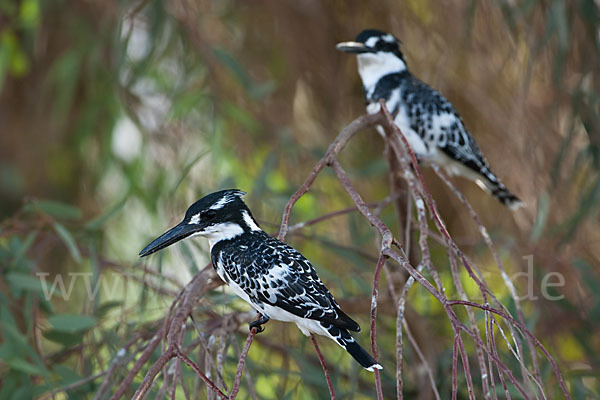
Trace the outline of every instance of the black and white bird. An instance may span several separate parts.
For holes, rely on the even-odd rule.
[[[451,103],[437,91],[418,79],[409,72],[398,39],[391,34],[376,30],[365,30],[356,37],[355,41],[340,43],[336,46],[338,50],[356,54],[358,63],[358,71],[362,81],[369,114],[379,112],[379,100],[384,99],[388,109],[395,117],[395,122],[407,139],[419,160],[426,163],[434,163],[442,167],[451,175],[460,175],[474,181],[481,187],[514,211],[525,204],[510,192],[491,170],[487,161]],[[380,134],[384,132],[378,127]]]
[[[262,325],[271,319],[295,323],[305,336],[314,333],[331,338],[349,353],[361,366],[370,371],[383,368],[355,340],[348,331],[359,332],[360,326],[341,310],[332,295],[319,278],[311,263],[298,251],[261,230],[242,198],[246,194],[238,190],[224,190],[207,195],[190,206],[182,222],[153,241],[138,254],[143,257],[151,254],[187,237],[198,236],[206,237],[209,241],[212,263],[218,275],[233,291],[261,314],[260,318],[248,324],[251,330],[255,326],[259,332],[263,330]]]

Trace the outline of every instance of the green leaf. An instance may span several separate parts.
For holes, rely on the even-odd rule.
[[[39,366],[30,363],[20,358],[14,358],[12,359],[4,360],[4,362],[14,369],[25,373],[31,375],[35,375],[48,376],[48,372],[44,369]]]
[[[109,302],[102,303],[95,312],[96,316],[101,317],[106,315],[111,309],[122,306],[124,302],[120,301],[107,301]]]
[[[21,245],[16,252],[14,256],[14,265],[18,267],[21,263],[24,256],[27,251],[33,243],[37,235],[37,231],[33,231],[22,241]]]
[[[65,346],[70,346],[78,344],[82,342],[83,336],[79,331],[74,333],[70,332],[65,332],[53,329],[49,330],[43,332],[43,336],[48,340]]]
[[[57,218],[68,219],[80,219],[82,216],[82,212],[77,208],[73,206],[63,203],[55,201],[47,200],[36,200],[26,205],[25,208],[26,211],[31,211],[38,210]]]
[[[184,168],[179,179],[176,184],[172,190],[172,192],[175,192],[176,190],[183,181],[190,171],[195,164],[202,159],[205,155],[209,153],[208,151],[203,151],[184,167]]]
[[[28,274],[14,272],[9,274],[5,277],[10,283],[12,288],[15,289],[42,292],[41,283],[39,279]]]
[[[61,384],[64,385],[70,384],[81,380],[83,377],[76,371],[64,365],[57,365],[52,371],[61,377]]]
[[[74,260],[78,263],[82,261],[80,252],[72,236],[66,228],[58,222],[54,222],[54,227],[56,231],[64,242]]]
[[[549,198],[547,193],[542,193],[539,200],[538,211],[535,223],[530,237],[530,241],[534,243],[538,241],[542,234],[545,227],[549,210]]]
[[[55,315],[48,318],[48,321],[57,331],[71,333],[84,331],[89,329],[96,325],[97,321],[95,317],[87,315],[63,314],[58,314],[60,315]]]
[[[176,120],[183,117],[192,110],[198,107],[201,102],[206,100],[208,96],[204,91],[200,90],[195,90],[182,93],[177,97],[175,102],[172,106],[169,113],[169,119]]]
[[[103,226],[105,222],[119,212],[123,207],[128,200],[128,196],[126,196],[118,202],[112,207],[104,213],[98,216],[87,222],[84,226],[85,229],[90,230],[96,230]]]
[[[248,92],[252,85],[252,80],[250,76],[246,70],[230,52],[223,48],[213,47],[213,53],[218,60],[227,68],[228,68],[237,79]]]

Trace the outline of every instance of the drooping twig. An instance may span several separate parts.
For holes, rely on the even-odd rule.
[[[441,400],[440,396],[433,373],[432,369],[420,348],[413,335],[408,325],[404,319],[403,323],[404,329],[409,340],[415,352],[421,361],[425,370],[426,370],[430,383],[432,390],[436,400]]]
[[[211,266],[207,266],[199,273],[194,278],[183,290],[181,295],[177,297],[180,301],[178,306],[175,310],[175,314],[172,319],[166,318],[163,326],[155,335],[152,340],[152,345],[148,345],[143,353],[111,399],[116,400],[122,397],[125,391],[135,376],[148,359],[160,342],[164,334],[169,343],[169,347],[163,353],[146,374],[142,382],[136,391],[133,398],[137,400],[142,399],[151,386],[155,378],[168,361],[176,356],[176,346],[185,322],[200,298],[207,292],[220,284],[215,278],[216,274]]]
[[[122,397],[134,378],[151,356],[154,351],[158,346],[160,342],[162,334],[162,328],[154,335],[134,365],[131,369],[126,377],[121,383],[118,388],[116,392],[111,396],[111,400],[117,400]],[[164,364],[162,364],[158,370],[160,370]],[[165,362],[169,360],[165,360]]]
[[[230,398],[226,395],[209,379],[206,376],[196,364],[184,354],[178,346],[174,346],[174,352],[177,357],[181,359],[196,372],[199,377],[206,383],[208,387],[212,389],[214,393],[216,393],[220,398],[224,399],[228,399]]]
[[[375,360],[378,360],[378,352],[376,340],[376,328],[377,306],[379,287],[379,279],[383,266],[385,263],[385,257],[380,254],[377,264],[374,275],[372,298],[371,305],[371,331],[370,335],[372,352]],[[375,369],[374,371],[376,387],[376,391],[378,400],[383,400],[381,378],[379,369]]]
[[[364,115],[357,118],[344,128],[329,147],[326,153],[317,163],[314,168],[310,171],[309,175],[305,181],[295,193],[289,199],[284,209],[281,225],[278,236],[278,239],[283,241],[288,231],[289,221],[292,209],[295,204],[309,189],[318,175],[326,166],[330,164],[333,159],[344,147],[353,136],[362,129],[375,123],[382,117],[376,113],[372,115]]]
[[[246,380],[248,387],[249,392],[252,399],[255,400],[257,399],[256,389],[252,380],[251,375],[249,370],[247,370],[246,373]],[[242,356],[242,349],[241,349],[239,344],[237,341],[233,341],[233,344],[240,359]]]
[[[490,399],[490,392],[488,382],[488,373],[483,350],[477,345],[475,349],[481,373],[482,385],[483,392],[486,399]],[[454,281],[454,285],[459,295],[463,299],[467,299],[467,296],[460,279],[455,256],[449,252],[448,256],[450,261],[451,273]],[[471,328],[479,337],[480,333],[473,312],[469,309],[466,310]],[[490,333],[487,330],[486,335]]]
[[[473,271],[470,264],[464,255],[458,248],[452,239],[435,208],[433,200],[430,193],[426,188],[423,178],[419,169],[417,160],[407,140],[394,122],[393,118],[387,109],[384,101],[380,101],[381,112],[385,115],[385,129],[397,133],[397,135],[403,143],[405,149],[409,154],[412,164],[424,193],[430,211],[438,229],[450,247],[461,260],[467,271],[470,277],[479,287],[481,292],[485,299],[488,293],[491,294],[488,287],[480,281]],[[547,354],[555,372],[555,375],[560,376],[559,382],[564,395],[568,398],[571,398],[562,381],[562,377],[552,358]]]
[[[514,302],[518,317],[520,322],[524,325],[524,315],[522,309],[520,300],[513,283],[509,277],[491,239],[485,227],[481,222],[478,215],[462,193],[456,187],[440,169],[437,165],[433,165],[433,169],[438,176],[450,189],[468,211],[477,226],[480,233],[492,255],[497,265],[503,280]],[[541,375],[537,358],[530,339],[526,336],[537,380],[541,383]],[[520,341],[515,340],[517,346],[520,347]],[[522,362],[521,362],[522,369],[526,368]],[[546,397],[541,389],[542,394],[544,398]]]
[[[521,323],[502,311],[483,305],[472,302],[459,300],[449,301],[447,304],[451,306],[456,305],[462,305],[479,308],[485,311],[489,311],[498,315],[504,319],[519,327],[524,334],[530,338],[534,345],[542,351],[548,360],[550,362],[560,386],[567,398],[571,399],[562,376],[555,361],[542,343]]]
[[[257,332],[257,328],[252,328],[248,334],[246,342],[240,356],[232,389],[229,398],[230,400],[234,400],[238,393],[240,386],[241,379],[245,363],[249,350],[251,344]]]
[[[318,345],[317,340],[314,334],[311,334],[311,338],[319,359],[322,368],[324,372],[327,384],[331,398],[331,400],[336,400],[336,396],[333,387],[329,372],[322,354]]]
[[[371,212],[361,197],[355,189],[338,161],[334,159],[331,164],[339,180],[355,203],[360,211],[374,227],[378,230],[382,237],[382,248],[381,253],[393,259],[397,262],[420,284],[427,290],[443,305],[452,325],[453,329],[460,329],[464,331],[475,341],[476,345],[484,346],[483,342],[469,329],[465,325],[461,323],[457,316],[447,303],[448,299],[441,293],[426,279],[415,269],[412,267],[405,256],[398,253],[391,248],[392,243],[396,243],[390,230],[380,219]],[[494,355],[487,352],[491,358],[492,356],[497,364],[506,374],[525,399],[530,398],[508,368]],[[459,337],[459,350],[461,342]]]

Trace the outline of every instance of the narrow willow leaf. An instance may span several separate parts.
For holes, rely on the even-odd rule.
[[[78,248],[76,243],[72,236],[66,228],[58,222],[54,222],[54,228],[65,244],[74,260],[79,264],[82,260],[81,255]]]
[[[127,201],[128,195],[123,198],[105,212],[89,221],[83,227],[88,230],[96,230],[100,228],[104,225],[106,221],[118,213],[123,207]]]
[[[40,210],[47,214],[57,218],[68,219],[79,219],[83,216],[81,210],[76,207],[63,203],[55,201],[49,200],[37,200],[25,205],[25,211]]]
[[[97,319],[95,317],[87,315],[65,314],[59,314],[48,317],[48,321],[53,327],[56,331],[73,333],[87,330],[92,327],[97,323]]]

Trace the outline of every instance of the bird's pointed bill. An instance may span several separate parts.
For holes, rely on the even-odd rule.
[[[144,248],[139,254],[142,257],[147,256],[153,253],[169,246],[174,243],[183,239],[198,231],[198,227],[197,226],[184,223],[180,223],[153,241]]]
[[[336,49],[343,52],[359,54],[364,53],[372,52],[373,50],[364,44],[359,42],[350,41],[348,42],[341,42],[336,45]]]

